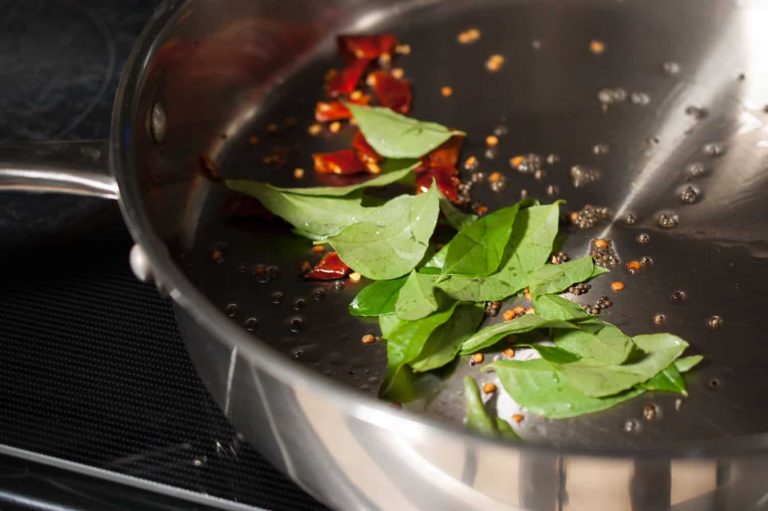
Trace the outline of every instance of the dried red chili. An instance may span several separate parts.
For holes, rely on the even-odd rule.
[[[357,153],[359,158],[363,161],[377,163],[383,159],[367,141],[360,131],[357,131],[352,142],[352,147]]]
[[[409,81],[396,78],[388,72],[384,71],[375,71],[368,77],[376,95],[380,106],[387,107],[399,113],[406,113],[410,110],[412,99],[411,85]]]
[[[342,35],[337,37],[337,42],[340,53],[350,58],[373,60],[384,54],[390,54],[398,43],[397,38],[392,34],[380,34],[378,35]]]
[[[343,263],[336,252],[327,252],[316,265],[305,274],[305,278],[312,280],[333,280],[343,278],[352,270],[344,263]]]
[[[363,59],[355,59],[347,64],[344,69],[331,75],[326,84],[326,91],[329,96],[334,98],[343,95],[349,95],[355,90],[362,76],[369,64],[369,60]]]
[[[454,167],[457,165],[460,152],[464,137],[460,136],[452,136],[450,139],[426,155],[423,160],[423,164],[427,167],[435,168],[436,167]]]
[[[350,119],[352,115],[349,109],[340,101],[332,101],[328,102],[317,102],[315,110],[315,119],[320,122],[326,122]],[[368,105],[370,102],[370,96],[361,94],[357,97],[347,99],[348,102],[361,105]]]
[[[416,180],[416,194],[424,193],[429,190],[433,181],[437,184],[438,190],[447,198],[453,202],[458,202],[458,186],[460,182],[457,176],[458,172],[456,168],[452,167],[437,167],[433,168],[423,168],[417,171]]]
[[[321,153],[313,154],[314,166],[315,171],[322,174],[351,174],[359,172],[364,172],[368,170],[367,166],[360,159],[355,151],[350,149],[346,149],[330,153]]]

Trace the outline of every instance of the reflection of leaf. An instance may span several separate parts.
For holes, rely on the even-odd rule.
[[[424,194],[413,196],[400,196],[391,200],[361,221],[348,226],[327,240],[339,254],[340,258],[349,266],[366,277],[377,280],[397,278],[407,273],[421,261],[428,247],[428,243],[435,227],[439,211],[438,192],[434,186]]]
[[[435,123],[416,120],[394,112],[388,108],[359,106],[349,103],[344,103],[353,115],[366,140],[378,153],[386,158],[420,158],[445,142],[453,135],[462,135],[464,133],[450,130],[441,125]]]
[[[484,406],[478,386],[472,377],[466,376],[464,379],[464,390],[467,419],[466,425],[469,430],[489,436],[497,436],[509,439],[520,440],[518,436],[507,422],[491,414]]]

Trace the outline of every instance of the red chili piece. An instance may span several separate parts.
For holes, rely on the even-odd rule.
[[[357,131],[352,142],[352,147],[357,153],[359,158],[363,161],[377,163],[383,159],[367,141],[360,131]]]
[[[319,102],[316,104],[315,117],[318,122],[325,122],[350,119],[352,115],[349,109],[340,101],[332,101],[328,102]],[[371,99],[369,95],[360,94],[357,98],[354,99],[350,98],[346,100],[351,103],[361,105],[368,105]]]
[[[337,42],[340,53],[349,57],[360,59],[372,60],[377,58],[384,54],[390,53],[398,43],[397,38],[391,34],[382,34],[378,35],[349,35],[337,37]]]
[[[326,91],[329,96],[334,98],[343,95],[349,95],[355,90],[363,74],[368,66],[369,61],[365,59],[355,59],[347,64],[345,68],[341,71],[336,73],[327,80],[326,87]]]
[[[456,168],[452,167],[438,167],[432,168],[422,169],[417,172],[416,180],[417,194],[427,192],[430,188],[434,179],[439,191],[452,202],[458,201],[458,192],[457,187],[460,182],[457,176],[458,172]]]
[[[313,154],[314,166],[315,171],[322,174],[337,174],[342,175],[360,172],[364,172],[368,170],[365,164],[361,161],[356,152],[350,149],[346,149],[330,153],[321,153]]]
[[[313,267],[310,271],[305,274],[305,279],[316,280],[333,280],[343,278],[352,270],[344,263],[343,263],[336,252],[329,252],[324,255],[317,265]]]
[[[452,137],[424,157],[423,162],[425,166],[430,168],[443,167],[455,167],[458,162],[460,152],[464,137],[456,135]]]
[[[412,99],[411,84],[406,80],[397,79],[388,72],[384,71],[375,71],[370,75],[370,79],[378,100],[380,106],[387,107],[398,113],[406,113],[410,110]]]

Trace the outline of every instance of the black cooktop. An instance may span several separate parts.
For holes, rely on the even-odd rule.
[[[152,287],[135,281],[126,263],[131,242],[114,203],[90,199],[3,193],[0,197],[0,509],[131,509],[257,509],[290,510],[319,509],[323,507],[279,473],[239,437],[210,398],[194,370],[175,325],[170,305]],[[119,74],[133,42],[157,2],[147,0],[0,0],[0,140],[82,139],[107,137],[111,105]]]

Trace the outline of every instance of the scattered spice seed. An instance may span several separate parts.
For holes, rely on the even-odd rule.
[[[254,135],[249,138],[249,142],[251,145],[255,145],[259,143],[259,137]]]
[[[335,134],[339,132],[341,130],[342,126],[340,122],[337,121],[330,123],[329,128],[330,132]]]
[[[470,44],[477,41],[480,38],[481,34],[479,30],[475,28],[470,28],[460,33],[457,37],[458,42],[462,44]]]
[[[324,245],[314,245],[311,250],[313,254],[321,254],[325,252],[326,248]]]
[[[471,365],[475,365],[479,364],[483,362],[485,357],[483,353],[476,353],[471,356],[470,361]]]
[[[596,239],[594,243],[594,245],[598,248],[604,249],[609,247],[609,243],[606,240],[602,239]]]
[[[211,259],[216,262],[220,262],[222,260],[223,256],[223,252],[219,249],[214,249],[211,253]]]
[[[665,323],[666,319],[665,315],[660,313],[653,315],[652,322],[654,326],[661,326]]]
[[[652,421],[656,419],[657,415],[657,407],[652,404],[646,404],[643,408],[643,415],[646,421]]]
[[[376,342],[376,337],[372,334],[366,334],[361,337],[361,343],[364,344],[372,344]]]
[[[605,44],[603,41],[599,40],[592,40],[590,43],[590,51],[594,54],[598,55],[602,54],[605,50]]]
[[[630,261],[626,264],[626,268],[629,272],[633,274],[638,272],[642,267],[641,263],[639,261],[633,260],[631,261]]]
[[[524,420],[524,416],[521,414],[514,414],[512,417],[512,421],[518,424]]]
[[[396,68],[392,69],[391,74],[394,78],[399,79],[403,78],[404,74],[404,70],[401,68]]]
[[[499,141],[498,137],[494,135],[490,135],[486,137],[485,142],[487,146],[491,147],[495,147],[498,145]]]
[[[312,124],[308,127],[308,133],[312,136],[317,136],[322,130],[322,128],[320,124],[316,123]]]
[[[303,178],[305,173],[304,169],[300,168],[296,168],[293,172],[293,177],[296,179],[301,179]]]
[[[465,160],[464,165],[465,170],[472,171],[476,170],[479,165],[479,163],[476,157],[474,156],[470,156]]]
[[[504,63],[504,56],[497,54],[495,54],[490,56],[485,65],[487,70],[491,72],[496,72],[500,70]]]
[[[501,182],[504,178],[504,177],[501,173],[497,172],[492,172],[488,177],[488,181],[492,183],[496,183]]]
[[[513,308],[512,311],[515,315],[516,316],[520,316],[525,314],[526,309],[522,305],[518,305]]]
[[[390,66],[392,58],[390,54],[389,53],[385,53],[381,55],[380,56],[378,60],[379,66],[383,68],[387,68]]]
[[[531,294],[529,288],[524,288],[523,293],[523,295],[525,299],[530,301],[532,299]]]
[[[443,86],[440,91],[441,95],[446,98],[449,97],[453,94],[453,90],[451,87],[447,86]]]
[[[411,46],[408,44],[398,44],[395,48],[395,53],[399,54],[400,55],[409,55],[411,52]]]
[[[359,272],[352,272],[349,276],[349,280],[352,282],[358,282],[361,280],[362,276]]]
[[[507,358],[514,358],[515,356],[515,350],[512,348],[507,348],[501,351],[502,355]]]
[[[485,315],[489,317],[493,317],[497,316],[501,306],[501,301],[490,301],[486,302],[485,309]]]
[[[513,310],[508,309],[503,312],[502,316],[505,321],[509,321],[515,319],[517,315]]]
[[[611,282],[611,290],[617,293],[623,291],[625,287],[624,283],[620,281],[613,281],[615,282]]]
[[[487,383],[483,385],[482,389],[485,394],[491,394],[497,391],[497,386],[493,383]]]

